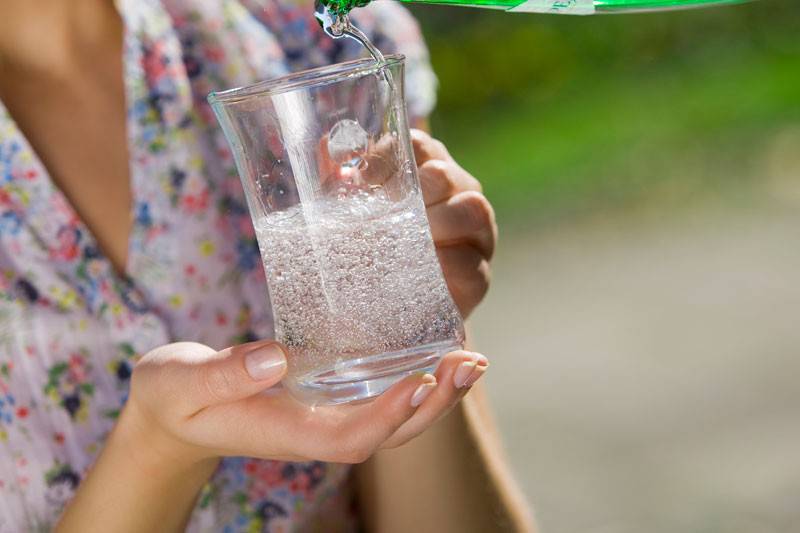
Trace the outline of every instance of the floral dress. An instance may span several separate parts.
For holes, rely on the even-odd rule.
[[[159,345],[179,340],[198,341],[217,348],[272,335],[272,325],[265,281],[254,233],[230,152],[204,98],[211,92],[361,55],[357,43],[324,37],[313,19],[311,5],[265,0],[118,0],[117,5],[125,25],[124,64],[133,219],[125,276],[118,275],[72,207],[0,102],[0,532],[49,531],[99,453],[127,397],[132,367],[138,356]],[[348,486],[349,468],[320,462],[289,463],[241,458],[226,458],[201,494],[188,531],[344,531],[356,528]],[[377,2],[353,16],[383,51],[400,51],[408,55],[407,95],[411,117],[422,117],[432,108],[435,82],[417,26],[403,9],[391,2]]]

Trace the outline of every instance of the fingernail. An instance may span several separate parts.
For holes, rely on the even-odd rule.
[[[411,407],[418,407],[427,398],[437,385],[436,377],[430,374],[425,374],[422,379],[422,384],[418,386],[411,398]]]
[[[454,374],[454,384],[456,388],[460,388],[464,387],[468,379],[475,369],[478,361],[463,361],[456,370]]]
[[[487,365],[482,365],[478,364],[475,368],[474,372],[470,376],[465,383],[464,387],[471,387],[477,380],[481,378],[489,366],[487,361]]]
[[[284,353],[277,344],[268,344],[254,349],[245,354],[245,366],[248,373],[254,380],[263,380],[274,377],[283,373],[286,366],[286,361]]]

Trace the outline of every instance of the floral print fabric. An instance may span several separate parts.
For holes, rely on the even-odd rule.
[[[125,276],[117,274],[72,206],[54,183],[6,109],[0,104],[0,532],[49,531],[99,453],[127,396],[132,367],[138,356],[161,344],[188,339],[218,348],[272,335],[272,324],[260,256],[232,157],[205,100],[207,93],[361,55],[357,43],[326,38],[313,21],[311,4],[255,0],[184,1],[118,0],[117,5],[125,25],[124,59],[133,219]],[[347,484],[350,470],[345,466],[317,462],[297,464],[229,457],[202,491],[188,531],[334,531],[354,529]],[[357,23],[385,52],[400,51],[408,56],[407,96],[411,118],[424,116],[432,107],[434,80],[416,24],[403,9],[391,2],[378,2],[354,14]]]

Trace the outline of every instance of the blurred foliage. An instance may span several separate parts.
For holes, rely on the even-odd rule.
[[[637,199],[644,195],[692,195],[706,189],[735,189],[735,181],[758,179],[758,156],[780,131],[800,124],[800,3],[796,0],[761,0],[750,4],[721,8],[659,13],[581,17],[503,13],[488,10],[416,5],[411,8],[422,24],[440,84],[438,108],[432,120],[434,133],[446,143],[455,157],[484,182],[485,192],[496,205],[501,220],[530,222],[531,217],[550,217]]]

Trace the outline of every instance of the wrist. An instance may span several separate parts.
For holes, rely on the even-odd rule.
[[[130,400],[123,410],[99,457],[82,482],[75,496],[63,515],[56,529],[59,533],[115,531],[178,531],[183,530],[199,493],[217,466],[218,458],[200,453],[167,434],[163,429],[142,415]]]
[[[207,477],[211,475],[219,462],[219,457],[181,440],[158,425],[137,406],[129,401],[121,412],[118,422],[109,439],[109,444],[121,448],[144,474],[162,477],[170,477],[174,475],[184,475],[195,472],[200,475],[207,471]]]

